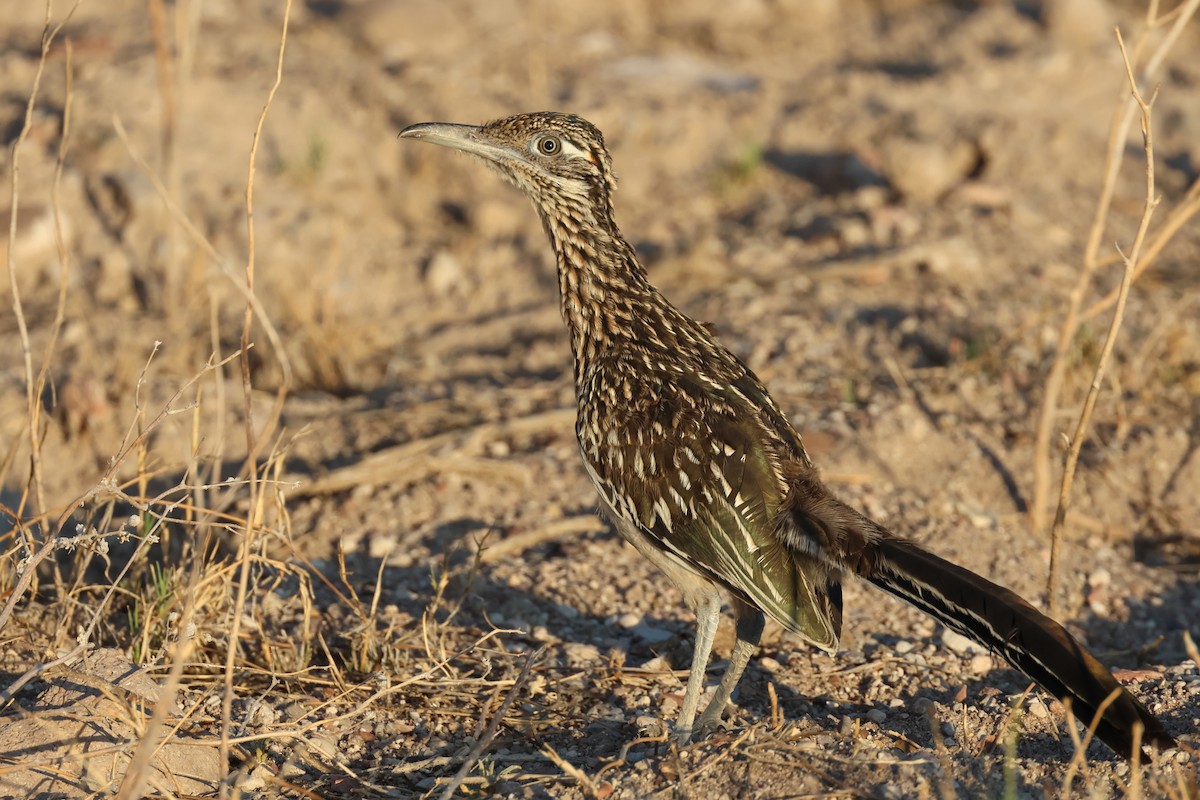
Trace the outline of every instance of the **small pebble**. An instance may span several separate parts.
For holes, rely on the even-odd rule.
[[[657,736],[662,734],[664,730],[663,721],[656,717],[651,715],[638,715],[635,720],[636,727],[640,734],[647,736]]]
[[[896,642],[893,648],[896,653],[900,655],[903,655],[908,653],[914,649],[914,645],[911,641],[904,640]]]
[[[1045,720],[1049,718],[1049,711],[1045,704],[1039,699],[1034,698],[1029,701],[1027,705],[1027,709],[1030,714],[1040,720]]]
[[[985,674],[993,669],[994,663],[992,656],[986,653],[981,653],[972,657],[969,663],[969,669],[972,674],[979,675]]]
[[[895,137],[881,143],[884,171],[891,185],[902,195],[909,199],[924,202],[932,201],[945,194],[961,182],[970,171],[976,159],[975,147],[967,140],[939,141]]]
[[[948,629],[943,632],[942,641],[945,646],[952,651],[961,655],[969,653],[978,653],[984,650],[980,645],[971,639],[952,630]]]
[[[264,765],[260,764],[249,773],[251,774],[238,781],[238,787],[250,787],[251,792],[257,792],[257,790],[266,788],[270,785],[269,781],[275,781],[279,779]]]
[[[305,742],[309,750],[324,759],[332,760],[337,758],[339,751],[337,738],[333,736],[317,734],[308,738]]]
[[[562,645],[564,655],[569,663],[576,665],[597,662],[600,658],[600,650],[594,645],[585,643],[571,642],[567,642]]]
[[[782,669],[782,665],[774,658],[769,656],[763,656],[758,659],[759,667],[765,671],[775,673]]]
[[[438,295],[447,295],[462,292],[469,288],[465,271],[458,259],[446,251],[439,251],[433,257],[425,268],[424,278],[429,290]]]
[[[667,660],[660,656],[655,656],[647,661],[642,665],[644,670],[651,671],[668,671],[671,669],[671,665]]]
[[[636,638],[650,645],[659,644],[671,639],[675,636],[671,631],[649,625],[644,623],[634,625],[632,630]]]
[[[882,724],[886,719],[886,712],[878,708],[874,708],[869,710],[866,714],[867,719],[878,724]]]
[[[965,515],[969,523],[976,528],[981,529],[990,529],[996,527],[997,522],[995,517],[984,512],[964,509]]]

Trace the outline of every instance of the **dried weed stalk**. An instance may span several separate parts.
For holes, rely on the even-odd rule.
[[[228,759],[234,688],[234,675],[242,617],[240,611],[245,605],[250,577],[251,556],[255,537],[251,535],[261,525],[264,496],[260,486],[257,459],[264,442],[269,441],[282,414],[283,403],[291,381],[291,369],[283,349],[279,348],[276,353],[283,375],[276,393],[274,407],[263,430],[257,433],[254,428],[252,379],[249,360],[245,357],[240,361],[244,403],[244,419],[247,450],[245,473],[249,481],[250,524],[241,540],[238,557],[239,571],[236,587],[235,612],[233,616],[225,662],[220,729],[221,740],[219,754],[222,764]],[[245,281],[248,300],[245,306],[241,340],[243,352],[249,352],[252,326],[255,317],[255,305],[250,300],[255,294],[256,246],[254,216],[254,182],[259,144],[268,113],[282,80],[292,0],[286,0],[282,19],[275,78],[260,114],[249,153],[246,186],[246,218],[248,241]],[[222,800],[228,796],[229,785],[223,783],[220,790]]]
[[[502,703],[484,727],[484,716],[480,717],[476,731],[476,742],[464,760],[458,772],[451,778],[438,800],[450,800],[480,759],[486,749],[496,737],[501,722],[528,680],[532,668],[541,657],[545,648],[543,647],[526,655],[519,674]]]
[[[61,262],[60,267],[59,302],[51,337],[36,377],[34,372],[32,348],[22,302],[14,257],[15,247],[8,247],[6,263],[14,313],[22,346],[30,452],[30,472],[18,508],[13,516],[16,529],[20,532],[27,557],[50,536],[45,521],[41,522],[42,536],[38,537],[23,524],[25,509],[31,491],[34,497],[34,514],[40,515],[46,512],[41,456],[41,398],[45,388],[46,374],[62,323],[62,311],[65,300],[67,273],[58,195],[69,132],[69,115],[73,94],[72,89],[71,62],[68,52],[65,80],[68,89],[53,188],[55,236]],[[51,4],[47,1],[39,58],[21,126],[11,151],[11,207],[8,242],[16,242],[20,198],[20,158],[22,149],[32,127],[34,110],[40,91],[48,54],[52,45],[79,5],[77,0],[62,21],[53,26]]]
[[[1147,43],[1150,33],[1170,23],[1170,27],[1141,70],[1141,81],[1153,80],[1185,27],[1200,6],[1200,0],[1189,0],[1168,14],[1159,17],[1157,0],[1150,0],[1144,28],[1135,42],[1132,58],[1120,44],[1133,94],[1116,109],[1110,131],[1103,186],[1083,259],[1083,267],[1070,297],[1045,388],[1035,441],[1033,501],[1030,508],[1031,524],[1035,531],[1044,530],[1044,515],[1050,488],[1050,443],[1071,347],[1082,323],[1081,305],[1102,263],[1099,254],[1123,157],[1127,132],[1136,114],[1141,113],[1147,158],[1148,192],[1145,208],[1134,247],[1128,256],[1119,253],[1124,275],[1111,304],[1120,305],[1111,322],[1104,352],[1098,364],[1065,461],[1052,536],[1051,566],[1047,589],[1051,615],[1059,614],[1059,553],[1065,515],[1078,458],[1107,361],[1121,323],[1124,300],[1132,284],[1181,225],[1200,208],[1191,193],[1169,218],[1174,227],[1166,226],[1155,241],[1159,249],[1142,253],[1150,216],[1157,202],[1153,195],[1152,142],[1149,138],[1149,105],[1144,103],[1132,66]]]
[[[1145,160],[1145,193],[1143,211],[1129,255],[1121,252],[1123,269],[1114,312],[1065,460],[1058,502],[1051,532],[1051,554],[1047,590],[1051,615],[1057,615],[1059,610],[1059,575],[1066,514],[1078,461],[1096,403],[1103,384],[1105,372],[1123,321],[1125,306],[1153,214],[1159,203],[1155,188],[1152,106],[1158,90],[1146,101],[1141,93],[1123,38],[1118,30],[1116,34],[1134,103],[1140,114]],[[1071,312],[1078,313],[1078,303],[1073,300]],[[1089,257],[1094,264],[1094,252],[1089,246]],[[1152,1],[1150,12],[1156,11]],[[1076,299],[1083,298],[1081,291]]]

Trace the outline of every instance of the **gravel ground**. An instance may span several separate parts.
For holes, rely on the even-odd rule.
[[[9,282],[0,289],[0,336],[11,357],[0,367],[0,501],[27,525],[43,509],[53,518],[94,485],[131,433],[151,429],[112,474],[124,494],[90,493],[72,519],[107,532],[130,514],[162,513],[159,549],[134,549],[113,532],[111,554],[62,555],[8,624],[0,665],[13,678],[88,634],[166,681],[184,607],[198,632],[177,686],[189,733],[211,744],[227,718],[233,780],[247,796],[438,796],[464,763],[470,768],[457,797],[1196,797],[1199,773],[1193,750],[1163,754],[1141,773],[1094,744],[1079,762],[1062,708],[1006,665],[865,584],[847,585],[843,649],[827,657],[770,626],[719,733],[680,751],[660,735],[679,708],[695,623],[675,590],[601,521],[574,442],[571,370],[550,252],[532,209],[512,190],[459,155],[394,141],[401,126],[424,120],[471,122],[544,107],[581,113],[604,130],[620,179],[617,218],[663,292],[685,312],[709,322],[772,390],[838,494],[889,527],[1039,603],[1045,600],[1049,538],[1031,527],[1038,418],[1067,302],[1077,282],[1104,177],[1109,122],[1129,91],[1111,25],[1135,41],[1143,9],[1105,0],[958,3],[749,1],[666,4],[434,0],[311,2],[293,8],[283,74],[259,143],[254,201],[257,316],[247,363],[255,391],[248,411],[238,362],[205,373],[176,398],[213,352],[229,356],[241,343],[247,235],[244,194],[251,137],[275,75],[282,4],[192,0],[167,6],[156,52],[155,2],[83,2],[66,26],[73,77],[70,142],[56,199],[54,173],[67,97],[63,38],[52,48],[21,154],[20,213],[12,249],[35,366],[52,341],[60,285],[67,288],[38,433],[42,490],[22,505],[31,445],[22,345]],[[1200,616],[1200,282],[1200,226],[1188,221],[1135,284],[1077,473],[1066,529],[1063,619],[1191,749],[1200,720],[1200,674],[1183,641]],[[1200,25],[1190,22],[1155,80],[1156,236],[1200,174]],[[36,71],[42,10],[31,4],[0,26],[4,141],[15,142]],[[1113,242],[1129,250],[1144,203],[1141,138],[1132,130],[1086,309],[1120,280]],[[1079,414],[1112,312],[1089,314],[1067,353],[1051,470]],[[248,426],[261,437],[266,496],[245,484]],[[222,667],[236,617],[242,625],[228,715],[222,708]],[[37,719],[57,678],[47,674],[18,693],[18,704]],[[22,527],[8,532],[4,587],[11,592]],[[718,635],[714,677],[733,644],[728,619]],[[188,227],[175,224],[154,183],[159,178]],[[64,266],[54,236],[54,209],[62,219]],[[238,594],[237,564],[249,564],[245,596]],[[97,786],[80,777],[65,797]]]

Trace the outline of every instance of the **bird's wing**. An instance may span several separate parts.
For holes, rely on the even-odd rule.
[[[592,448],[583,448],[599,490],[611,508],[676,557],[740,595],[791,630],[830,653],[836,649],[841,627],[840,576],[821,559],[787,546],[780,535],[781,508],[787,488],[780,480],[780,459],[795,458],[745,392],[762,388],[750,375],[745,386],[712,383],[690,376],[641,377],[659,383],[637,387],[608,416],[605,433]]]

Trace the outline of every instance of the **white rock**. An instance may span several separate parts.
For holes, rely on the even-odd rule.
[[[973,640],[950,629],[946,629],[943,633],[942,637],[942,641],[945,647],[950,650],[961,655],[969,653],[977,653],[986,651],[983,647]]]

